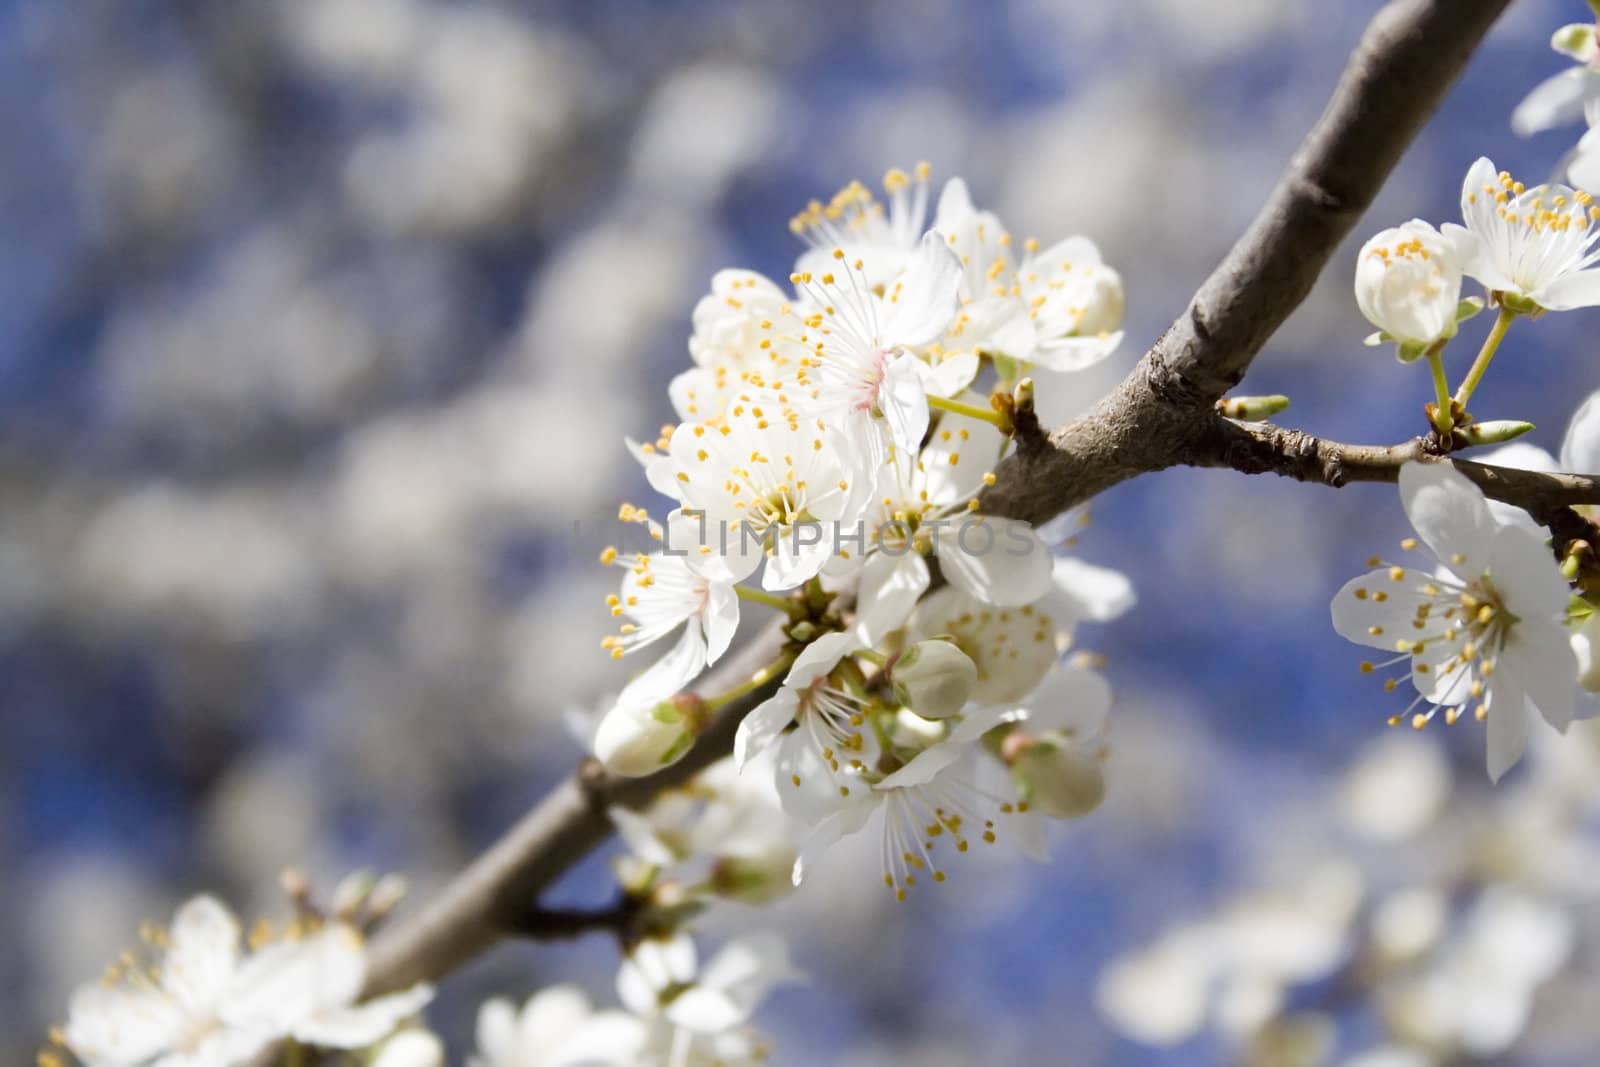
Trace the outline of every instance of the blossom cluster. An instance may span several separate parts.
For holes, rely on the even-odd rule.
[[[882,200],[858,181],[795,215],[790,228],[806,242],[786,286],[748,270],[721,271],[695,309],[689,349],[694,365],[674,378],[668,394],[680,421],[632,450],[670,510],[661,518],[626,503],[620,517],[646,532],[639,551],[606,548],[601,560],[625,570],[609,605],[621,628],[603,644],[616,659],[675,636],[671,649],[629,682],[596,730],[595,753],[614,773],[645,775],[682,757],[726,695],[684,693],[728,651],[745,603],[778,610],[787,643],[757,677],[782,685],[740,722],[733,755],[737,773],[768,779],[796,835],[795,882],[834,841],[875,825],[882,841],[882,880],[899,898],[918,883],[943,881],[952,858],[1005,836],[1035,855],[1044,848],[1039,818],[1080,816],[1095,807],[1103,790],[1099,765],[1110,692],[1088,657],[1065,657],[1079,622],[1112,618],[1133,602],[1126,578],[1056,554],[1029,524],[983,511],[982,495],[1008,451],[1017,419],[1031,414],[1032,374],[1080,371],[1115,351],[1124,301],[1121,278],[1086,237],[1016,241],[993,213],[976,208],[959,178],[945,183],[929,220],[929,174],[926,166],[886,175]]]
[[[1378,329],[1368,344],[1394,343],[1401,362],[1427,359],[1436,396],[1426,409],[1432,433],[1422,442],[1425,462],[1406,463],[1398,473],[1401,501],[1418,536],[1401,542],[1407,552],[1424,546],[1433,558],[1415,567],[1371,558],[1372,571],[1345,584],[1332,603],[1333,626],[1344,638],[1385,652],[1389,658],[1361,663],[1364,673],[1389,673],[1382,685],[1390,693],[1409,680],[1417,696],[1388,722],[1424,727],[1439,717],[1452,724],[1466,714],[1486,724],[1488,775],[1496,781],[1521,757],[1533,718],[1560,730],[1592,711],[1592,694],[1600,685],[1593,649],[1600,584],[1595,581],[1592,538],[1555,529],[1562,516],[1591,529],[1587,508],[1538,514],[1486,499],[1482,489],[1443,459],[1458,448],[1511,441],[1534,427],[1519,420],[1479,420],[1467,409],[1511,326],[1519,319],[1600,305],[1600,209],[1591,192],[1600,178],[1592,129],[1566,170],[1578,187],[1552,182],[1529,187],[1482,156],[1470,166],[1461,187],[1461,224],[1413,220],[1374,235],[1359,251],[1353,288],[1359,309]],[[1524,135],[1587,113],[1591,125],[1600,121],[1600,60],[1594,25],[1572,25],[1557,31],[1552,45],[1580,65],[1540,85],[1516,110],[1512,126]],[[1582,473],[1600,469],[1600,401],[1592,395],[1573,418],[1559,465]],[[1454,392],[1443,356],[1464,321],[1488,307],[1496,319]],[[1518,442],[1484,458],[1499,465],[1553,472],[1559,464],[1543,450]],[[1481,283],[1483,296],[1461,297],[1465,278]]]
[[[337,1050],[363,1050],[388,1037],[432,1000],[433,988],[424,982],[399,993],[361,1000],[368,970],[362,931],[398,900],[358,877],[339,895],[356,898],[329,917],[305,907],[287,924],[259,923],[246,934],[237,918],[215,897],[201,895],[180,906],[169,927],[149,926],[142,932],[153,961],[130,952],[109,967],[101,980],[81,986],[71,999],[68,1021],[52,1035],[52,1047],[39,1054],[41,1065],[60,1064],[67,1052],[89,1067],[216,1067],[245,1062],[279,1042]]]

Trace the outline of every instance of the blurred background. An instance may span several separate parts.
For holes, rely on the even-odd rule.
[[[959,3],[394,0],[10,0],[0,5],[0,874],[0,1060],[27,1063],[71,991],[187,895],[211,888],[245,912],[281,910],[272,880],[290,862],[330,883],[355,866],[405,872],[423,898],[539,796],[582,752],[567,723],[623,680],[599,646],[615,576],[594,562],[619,499],[650,500],[621,442],[671,419],[665,384],[686,362],[690,311],[715,268],[744,265],[781,278],[799,250],[785,223],[811,197],[927,159],[937,183],[956,173],[1020,235],[1090,234],[1127,280],[1129,343],[1108,365],[1049,385],[1041,403],[1056,420],[1096,399],[1166,326],[1241,230],[1316,117],[1374,4],[1279,0]],[[1589,1064],[1597,1047],[1600,736],[1580,726],[1560,745],[1541,727],[1533,755],[1491,792],[1479,726],[1389,732],[1387,698],[1327,624],[1332,592],[1407,531],[1392,487],[1340,490],[1183,469],[1122,486],[1096,502],[1080,555],[1132,574],[1142,599],[1129,616],[1085,636],[1117,688],[1109,801],[1089,820],[1056,829],[1051,866],[999,860],[899,906],[840,860],[781,906],[716,913],[709,939],[767,925],[791,931],[810,984],[777,992],[760,1016],[781,1065],[1342,1063],[1384,1044],[1426,1053],[1395,1064]],[[1584,3],[1518,0],[1305,305],[1262,355],[1244,388],[1294,398],[1285,422],[1344,440],[1396,441],[1420,431],[1427,376],[1374,349],[1348,290],[1355,249],[1367,234],[1409,218],[1457,219],[1461,175],[1480,153],[1532,183],[1550,175],[1578,129],[1516,140],[1506,122],[1520,96],[1565,63],[1545,43]],[[1478,397],[1479,417],[1527,417],[1552,452],[1577,401],[1600,384],[1593,311],[1518,324]],[[478,1001],[570,978],[610,1003],[615,950],[599,937],[570,946],[506,946],[450,982],[429,1017],[463,1056]],[[560,888],[563,902],[599,901],[608,873],[598,858]],[[1473,323],[1452,357],[1458,375],[1486,324]]]

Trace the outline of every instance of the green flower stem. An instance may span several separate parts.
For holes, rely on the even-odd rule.
[[[1516,312],[1502,305],[1494,324],[1475,360],[1455,395],[1455,400],[1464,410],[1493,358],[1513,319],[1517,316]]]
[[[763,590],[738,584],[734,590],[740,599],[765,605],[792,615],[796,614],[800,609],[800,605],[792,599],[778,596]]]
[[[930,395],[926,398],[930,408],[947,411],[991,423],[1008,435],[1012,429],[1007,418],[991,408],[984,408],[951,399]]]
[[[722,694],[704,700],[704,708],[707,713],[713,713],[733,702],[757,690],[781,674],[786,673],[797,657],[799,651],[786,648],[775,660],[756,672],[745,682]]]
[[[1428,350],[1427,357],[1431,370],[1436,393],[1435,409],[1432,422],[1435,428],[1442,437],[1449,440],[1454,428],[1451,397],[1448,380],[1443,366],[1441,353],[1442,345],[1436,344]]]

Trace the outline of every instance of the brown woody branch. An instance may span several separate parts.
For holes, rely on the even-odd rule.
[[[1184,462],[1194,466],[1225,467],[1251,474],[1269,473],[1337,488],[1353,482],[1396,482],[1401,466],[1408,462],[1448,462],[1479,486],[1490,498],[1523,508],[1547,525],[1553,514],[1577,505],[1600,504],[1600,477],[1568,473],[1546,473],[1489,465],[1442,454],[1425,437],[1390,446],[1350,445],[1318,438],[1304,432],[1264,423],[1242,423],[1218,417],[1212,423],[1213,436]]]
[[[1049,434],[1024,433],[980,503],[985,513],[1041,522],[1129,478],[1178,464],[1227,465],[1229,437],[1221,441],[1212,403],[1239,381],[1265,342],[1301,301],[1508,0],[1394,0],[1375,17],[1356,49],[1331,100],[1255,221],[1195,295],[1189,306],[1121,384],[1087,415]],[[622,781],[587,765],[558,787],[415,917],[394,923],[373,945],[367,992],[373,995],[448,973],[504,937],[513,936],[542,891],[610,835],[605,809],[611,804],[640,805],[729,753],[739,719],[777,687],[776,681],[723,709],[684,760],[648,778]],[[1240,448],[1241,462],[1258,461],[1257,467],[1336,485],[1328,470],[1348,481],[1387,470],[1384,457],[1344,445],[1334,465],[1285,438],[1280,460],[1268,440]],[[1481,485],[1504,500],[1518,483],[1540,500],[1556,500],[1569,490],[1524,475],[1457,461],[1464,471],[1477,466]],[[705,684],[710,693],[741,680],[776,650],[773,637],[733,668],[719,672]]]

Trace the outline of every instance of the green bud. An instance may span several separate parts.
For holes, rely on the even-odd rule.
[[[1483,310],[1486,302],[1480,297],[1466,297],[1459,302],[1456,311],[1456,320],[1458,324],[1472,318]]]
[[[1575,23],[1563,26],[1553,33],[1550,44],[1553,50],[1570,58],[1577,62],[1586,63],[1592,58],[1595,36],[1595,28],[1594,24]],[[1596,8],[1597,16],[1600,16],[1600,8]]]
[[[1541,306],[1530,298],[1517,294],[1502,292],[1499,299],[1502,306],[1517,314],[1533,314],[1542,310]]]
[[[1510,441],[1534,429],[1534,425],[1525,421],[1511,420],[1494,420],[1480,423],[1471,423],[1456,428],[1456,432],[1462,436],[1470,445],[1498,444]]]
[[[713,890],[719,896],[752,905],[767,904],[788,894],[793,889],[792,872],[795,856],[791,849],[779,848],[757,856],[725,856],[718,859],[711,872],[710,883]]]
[[[1263,421],[1287,409],[1290,405],[1289,397],[1281,395],[1229,397],[1218,401],[1216,406],[1219,412],[1228,418],[1250,422]]]
[[[1104,799],[1106,786],[1100,761],[1072,746],[1051,740],[1037,740],[1021,749],[1012,763],[1012,775],[1020,796],[1033,809],[1054,818],[1067,819],[1082,817],[1096,809]]]
[[[1396,359],[1403,364],[1413,362],[1425,355],[1430,346],[1419,342],[1406,342],[1396,346]]]
[[[922,718],[933,720],[944,719],[958,714],[971,698],[977,679],[976,666],[970,658],[952,643],[937,639],[921,641],[913,645],[895,661],[891,669],[891,678],[897,700]]]

